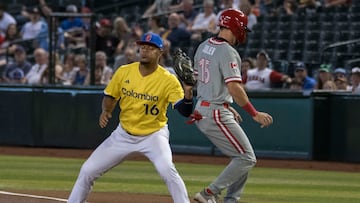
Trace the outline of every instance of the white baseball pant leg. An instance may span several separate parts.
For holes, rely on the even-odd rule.
[[[172,156],[169,141],[169,132],[167,126],[152,134],[147,136],[136,136],[130,135],[119,125],[115,131],[96,149],[82,166],[79,175],[67,202],[70,203],[81,203],[85,202],[92,188],[94,181],[103,174],[109,170],[122,162],[127,155],[134,152],[138,152],[142,153],[152,161],[161,177],[167,185],[170,193],[175,203],[189,203],[189,201],[185,185],[182,179],[178,173],[172,161]]]

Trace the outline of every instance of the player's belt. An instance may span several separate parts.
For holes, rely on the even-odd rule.
[[[200,106],[203,106],[208,107],[212,104],[209,102],[205,101],[201,101]],[[228,103],[224,103],[222,104],[224,108],[229,108],[229,104]]]

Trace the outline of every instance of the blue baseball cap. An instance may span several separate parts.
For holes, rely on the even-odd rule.
[[[161,37],[157,34],[150,32],[146,33],[141,37],[141,40],[137,41],[137,44],[141,45],[142,44],[147,44],[155,46],[160,49],[163,49],[163,41]]]
[[[299,62],[296,62],[295,66],[294,64],[295,68],[295,69],[299,69],[306,70],[306,66],[305,65],[302,61],[297,61]]]
[[[346,74],[346,70],[344,68],[338,67],[340,68],[336,68],[334,71],[335,75],[337,73],[345,74],[344,75]]]

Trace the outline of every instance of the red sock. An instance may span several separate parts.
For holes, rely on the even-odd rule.
[[[214,194],[208,187],[207,189],[206,187],[205,192],[210,195],[214,195]]]

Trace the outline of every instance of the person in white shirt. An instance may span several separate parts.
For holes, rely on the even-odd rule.
[[[43,75],[46,70],[48,66],[48,54],[44,49],[40,48],[39,48],[34,51],[35,63],[30,70],[26,75],[24,79],[23,78],[23,83],[34,85],[37,85],[42,84]]]
[[[351,72],[351,76],[352,88],[352,93],[355,94],[359,95],[360,93],[360,68],[358,67],[354,67]]]
[[[33,8],[29,10],[30,16],[30,21],[26,23],[25,23],[20,32],[22,36],[22,39],[37,39],[37,45],[33,48],[38,48],[42,41],[46,41],[47,39],[48,31],[48,27],[47,23],[43,20],[41,19],[39,11],[35,6],[34,8]]]
[[[3,35],[5,34],[7,29],[10,24],[16,24],[16,21],[13,16],[6,12],[6,5],[2,3],[0,3],[0,36],[1,34]]]
[[[240,6],[240,10],[244,12],[244,14],[248,16],[248,23],[247,27],[251,30],[256,23],[257,25],[257,18],[254,14],[253,12],[252,14],[252,8],[251,4],[247,1],[243,3]]]
[[[257,55],[256,61],[256,65],[257,67],[253,69],[249,69],[247,73],[247,80],[245,86],[247,90],[267,90],[271,89],[272,85],[272,84],[277,83],[285,82],[290,84],[292,80],[291,79],[290,77],[284,74],[278,72],[269,68],[268,66],[270,59],[268,55],[265,51],[260,51]]]
[[[216,25],[217,20],[216,16],[214,12],[214,1],[212,0],[204,0],[203,4],[204,10],[204,11],[199,13],[196,17],[190,29],[190,31],[192,34],[191,39],[199,41],[202,40],[202,34],[207,33],[215,33],[217,29],[217,23]]]
[[[107,85],[109,82],[113,74],[113,72],[112,68],[109,67],[106,62],[107,61],[107,57],[104,51],[97,51],[95,55],[95,85]],[[84,85],[89,85],[90,83],[90,73],[89,71],[85,80]]]

